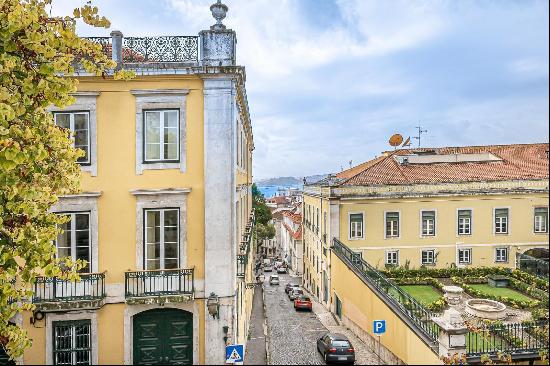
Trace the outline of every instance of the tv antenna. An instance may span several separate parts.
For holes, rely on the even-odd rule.
[[[428,133],[428,130],[423,129],[423,127],[421,126],[417,126],[416,128],[418,131],[418,136],[413,138],[417,140],[418,140],[418,146],[420,149],[421,145],[421,141],[422,135]]]

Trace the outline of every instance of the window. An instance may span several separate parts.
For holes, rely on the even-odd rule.
[[[500,263],[507,263],[508,261],[508,248],[496,248],[495,258],[495,262]]]
[[[91,321],[87,320],[86,321],[64,322],[54,322],[53,325],[53,355],[54,365],[91,365]]]
[[[386,237],[399,237],[399,225],[400,213],[398,212],[389,212],[387,213],[386,214]]]
[[[548,207],[541,207],[539,208],[535,208],[534,223],[534,229],[535,233],[548,233]]]
[[[179,268],[179,210],[175,209],[161,209],[157,210],[146,210],[145,215],[145,270],[162,270],[175,269]]]
[[[470,249],[459,249],[458,252],[458,258],[459,264],[471,264],[471,256],[472,250]]]
[[[87,112],[74,112],[54,113],[55,122],[57,126],[70,130],[73,134],[73,141],[74,147],[84,151],[85,155],[77,159],[77,163],[85,165],[90,164],[90,114]]]
[[[436,231],[435,227],[436,223],[436,212],[434,211],[423,211],[422,214],[422,235],[425,236],[435,236]]]
[[[350,224],[350,239],[359,239],[363,238],[363,214],[350,214],[349,218]]]
[[[472,217],[472,210],[459,210],[458,213],[458,234],[461,235],[471,235]]]
[[[509,218],[509,209],[505,208],[501,209],[495,209],[495,233],[498,234],[508,234]]]
[[[145,162],[179,161],[179,110],[163,110],[161,111],[144,111],[145,121],[145,135],[144,140]]]
[[[399,265],[399,252],[397,251],[389,251],[387,252],[386,253],[386,265],[397,266]]]
[[[422,255],[421,262],[422,260],[422,265],[430,265],[435,264],[435,250],[424,250],[422,251]]]
[[[69,221],[61,225],[62,232],[57,238],[55,242],[57,250],[57,258],[70,258],[73,260],[83,260],[87,262],[86,267],[81,270],[81,273],[89,273],[91,268],[91,262],[90,217],[90,213],[69,213],[60,215],[69,217]]]

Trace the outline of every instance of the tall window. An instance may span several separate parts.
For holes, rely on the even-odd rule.
[[[435,250],[424,250],[422,251],[422,255],[421,262],[422,260],[422,265],[431,265],[435,264]]]
[[[53,343],[53,357],[54,365],[92,365],[91,354],[91,321],[86,320],[84,321],[62,322],[54,322],[53,325],[54,338]]]
[[[162,270],[175,269],[179,268],[179,210],[175,209],[156,209],[154,210],[146,210],[145,215],[145,226],[146,230],[145,237],[145,257],[146,261],[145,266],[146,270]]]
[[[397,266],[399,265],[399,251],[387,251],[386,254],[386,261],[385,263],[386,265]]]
[[[145,111],[145,136],[144,140],[145,158],[145,162],[152,162],[179,161],[179,111],[175,110],[159,110],[155,111]]]
[[[459,249],[458,252],[458,258],[459,264],[471,264],[472,260],[472,250],[470,249]]]
[[[399,237],[399,224],[400,216],[399,212],[389,212],[387,213],[386,214],[386,237]]]
[[[69,217],[69,221],[62,225],[61,228],[64,231],[56,238],[57,258],[70,258],[73,260],[83,260],[87,262],[87,266],[80,271],[83,273],[89,273],[91,268],[91,258],[90,217],[90,213],[69,213],[60,215]]]
[[[458,234],[461,235],[471,235],[472,217],[472,211],[470,210],[459,210],[458,213]]]
[[[349,218],[350,222],[350,239],[359,239],[363,238],[363,214],[359,213],[361,214],[350,214]]]
[[[495,251],[495,262],[500,263],[507,263],[508,261],[508,248],[496,248]]]
[[[78,158],[77,162],[81,164],[90,164],[90,135],[89,112],[70,112],[54,113],[55,122],[57,126],[70,130],[73,134],[73,143],[75,147],[84,151],[84,156]]]
[[[508,234],[509,230],[509,209],[505,208],[501,208],[503,209],[495,209],[495,233],[498,234]]]
[[[435,225],[436,227],[436,215],[435,211],[423,211],[422,214],[422,235],[425,236],[435,236],[436,230]]]
[[[540,208],[535,208],[534,223],[534,229],[535,233],[548,233],[548,207],[538,207]]]

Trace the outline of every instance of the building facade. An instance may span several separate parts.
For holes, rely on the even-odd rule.
[[[385,153],[380,157],[313,185],[306,186],[304,194],[304,285],[326,305],[330,305],[331,300],[328,295],[330,275],[330,257],[326,254],[333,237],[360,254],[372,265],[380,269],[397,266],[413,268],[427,267],[500,266],[515,268],[517,254],[538,250],[548,253],[548,144],[531,144],[409,150],[401,150]]]
[[[281,241],[281,249],[283,260],[287,263],[289,268],[297,275],[301,276],[303,272],[303,263],[302,224],[301,205],[298,205],[288,210],[283,211],[283,216],[280,223]]]
[[[123,81],[80,74],[75,104],[63,110],[51,109],[57,124],[74,132],[75,145],[86,152],[80,162],[83,173],[81,194],[62,197],[52,211],[71,218],[56,242],[58,256],[86,260],[88,264],[77,283],[45,278],[36,282],[33,299],[38,311],[23,316],[18,323],[28,331],[33,343],[22,359],[23,364],[219,364],[225,363],[225,345],[246,343],[252,303],[254,254],[252,198],[252,155],[254,144],[246,94],[244,68],[235,64],[236,33],[220,24],[228,8],[219,2],[211,7],[219,22],[196,37],[131,38],[114,31],[109,38],[96,38],[122,67],[137,73],[133,80]]]

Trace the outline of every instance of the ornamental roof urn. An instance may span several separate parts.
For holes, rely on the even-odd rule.
[[[219,0],[215,3],[215,4],[211,5],[210,9],[212,13],[212,16],[216,19],[217,23],[215,25],[211,26],[211,30],[225,30],[226,26],[222,23],[222,20],[226,18],[226,15],[228,11],[228,7]]]

